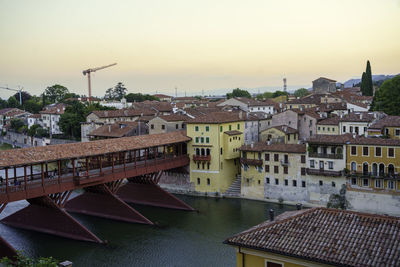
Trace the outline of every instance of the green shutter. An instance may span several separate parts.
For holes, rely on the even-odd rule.
[[[223,132],[223,126],[220,126],[220,132]]]

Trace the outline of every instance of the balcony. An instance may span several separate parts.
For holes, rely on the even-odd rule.
[[[240,161],[242,164],[253,165],[258,166],[262,166],[263,164],[263,160],[252,159],[242,158],[241,157]]]
[[[316,158],[320,158],[337,159],[343,159],[343,154],[331,154],[321,153],[313,152],[309,152],[308,155],[310,157]]]
[[[350,171],[350,172],[345,175],[348,177],[353,177],[368,178],[372,178],[391,179],[399,179],[400,177],[400,175],[397,173],[382,173],[374,174],[370,172],[367,173]]]
[[[289,161],[281,160],[280,162],[282,166],[289,166],[290,165]]]
[[[211,155],[193,155],[193,161],[205,161],[210,162],[211,158]]]
[[[306,170],[307,174],[312,175],[332,176],[340,176],[342,175],[341,171],[333,171],[322,169],[313,169],[307,168]]]

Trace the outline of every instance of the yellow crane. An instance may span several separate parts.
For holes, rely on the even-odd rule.
[[[91,68],[83,71],[83,75],[86,75],[87,73],[88,81],[88,99],[90,103],[91,101],[91,78],[90,74],[95,71],[103,69],[116,65],[118,63],[114,63],[112,64],[100,67],[95,68]]]

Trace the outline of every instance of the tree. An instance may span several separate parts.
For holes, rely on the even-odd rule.
[[[111,100],[115,98],[113,88],[108,88],[106,91],[104,98],[108,100]]]
[[[41,257],[37,259],[32,258],[25,256],[19,251],[18,251],[16,256],[11,259],[4,257],[0,259],[0,264],[1,266],[12,267],[16,266],[23,267],[57,267],[59,262],[59,261],[51,257],[45,258],[46,257]]]
[[[376,92],[373,101],[372,106],[372,110],[377,111],[383,111],[389,115],[400,115],[400,75],[399,75],[389,80],[386,80],[382,85]]]
[[[276,91],[272,94],[272,98],[273,98],[284,95],[287,96],[288,96],[288,93],[283,91],[278,91],[280,90]]]
[[[38,112],[42,110],[42,102],[41,98],[36,96],[32,96],[31,98],[23,103],[23,108],[27,111],[31,113],[40,113]]]
[[[69,93],[68,89],[66,87],[57,84],[46,88],[45,92],[44,93],[45,97],[50,100],[51,103],[60,102],[64,99],[65,95]]]
[[[120,100],[121,99],[126,95],[127,89],[122,82],[119,82],[114,88],[114,94],[116,98],[116,99]]]
[[[23,120],[16,118],[12,118],[10,122],[11,128],[12,129],[18,132],[19,131],[20,131],[25,124]]]
[[[25,91],[21,91],[21,96],[22,104],[26,102],[27,100],[31,99],[32,96],[27,92]],[[19,103],[20,97],[19,92],[18,92],[13,95],[17,100]]]
[[[361,82],[361,91],[364,96],[372,96],[373,94],[373,85],[371,68],[369,60],[367,62],[366,70],[367,71],[363,72]]]
[[[142,102],[147,100],[152,101],[157,100],[155,101],[159,101],[159,98],[152,96],[148,94],[134,93],[130,93],[125,96],[127,102]]]
[[[242,97],[251,98],[251,94],[248,91],[237,88],[232,90],[232,93],[227,93],[227,98],[229,99],[235,97]]]
[[[7,106],[10,108],[15,108],[19,107],[19,103],[15,97],[13,96],[12,96],[8,99],[7,104]]]
[[[297,89],[294,93],[294,96],[299,98],[309,95],[310,93],[307,89],[303,88],[299,88],[301,89]]]
[[[81,129],[80,122],[82,122],[82,119],[79,114],[67,112],[66,112],[60,116],[59,126],[63,133],[69,136],[69,137],[79,139],[79,138],[81,134]]]

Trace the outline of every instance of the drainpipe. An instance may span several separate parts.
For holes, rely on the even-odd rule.
[[[245,267],[245,255],[242,251],[241,253],[241,247],[238,247],[239,250],[238,251],[242,256],[242,265],[240,266]]]

